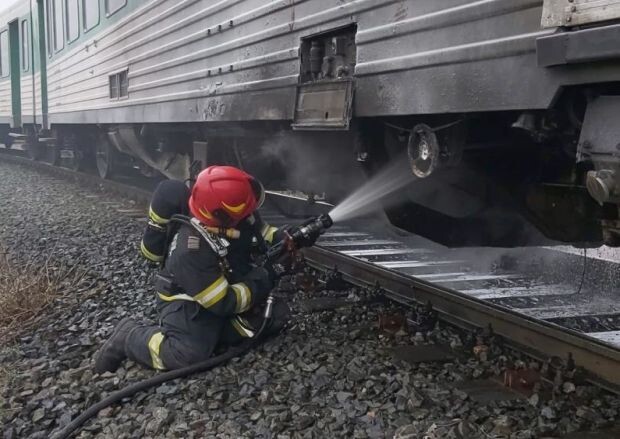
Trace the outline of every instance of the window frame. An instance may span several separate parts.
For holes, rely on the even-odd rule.
[[[81,0],[80,3],[81,8],[82,24],[83,33],[85,34],[98,26],[101,22],[101,10],[99,1],[94,2],[90,1],[90,6],[96,6],[97,14],[97,19],[95,23],[91,27],[87,27],[86,13],[87,7],[84,6],[90,0]]]
[[[119,100],[128,99],[129,97],[129,83],[128,68],[119,72],[118,74],[119,80],[118,78],[119,92]],[[125,94],[123,94],[123,91],[125,87]],[[123,83],[123,75],[125,80]]]
[[[30,28],[30,24],[29,19],[24,19],[20,21],[20,41],[21,45],[20,49],[21,61],[21,66],[22,72],[29,72],[30,70],[31,59],[30,55],[31,53]],[[25,30],[25,36],[23,35]]]
[[[127,0],[123,0],[123,5],[119,6],[114,10],[110,11],[109,8],[109,0],[104,0],[104,4],[106,16],[108,18],[112,16],[122,9],[126,7],[128,2]]]
[[[123,69],[116,70],[108,74],[109,100],[112,101],[119,101],[129,99],[129,68],[127,67]],[[126,88],[124,96],[122,93],[123,89],[123,85],[122,78],[124,74],[125,80]],[[112,91],[114,88],[116,91],[116,96],[113,96]],[[115,86],[113,89],[113,84]]]
[[[0,32],[0,78],[5,79],[5,78],[9,78],[11,73],[10,68],[10,58],[9,35],[9,29],[7,28],[1,31]],[[5,75],[2,74],[2,70],[4,70],[4,67],[2,61],[3,56],[2,51],[2,37],[5,33],[6,34],[6,38],[7,44],[6,44],[8,51],[8,58],[7,74]]]
[[[80,5],[81,1],[77,0],[64,0],[63,4],[64,12],[64,19],[65,21],[64,26],[66,34],[65,33],[65,38],[68,44],[72,43],[79,39],[81,35],[80,28],[81,30],[80,15]],[[76,26],[77,35],[74,39],[70,39],[70,34],[69,29],[70,21],[68,3],[70,1],[75,1],[77,6],[77,12],[76,16],[77,20],[77,28]]]
[[[109,99],[113,101],[119,100],[120,94],[120,90],[119,75],[115,73],[116,74],[109,75]],[[116,93],[112,93],[114,89]]]
[[[65,46],[65,41],[66,37],[65,32],[65,22],[64,1],[59,0],[50,0],[53,19],[52,36],[52,44],[53,54],[56,54],[64,50]],[[56,22],[56,7],[57,1],[59,2],[62,10],[60,16],[62,19],[61,27],[62,31],[62,37],[60,40],[62,43],[62,47],[58,48],[56,46],[57,41],[56,40],[57,35],[56,34],[57,29],[56,28],[57,23]]]

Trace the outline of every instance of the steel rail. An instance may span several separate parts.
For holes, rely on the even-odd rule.
[[[406,305],[431,302],[436,310],[440,312],[442,320],[467,329],[491,326],[495,334],[502,336],[506,342],[523,352],[543,360],[553,357],[567,358],[570,353],[578,366],[584,368],[590,381],[615,393],[620,393],[620,351],[602,342],[578,332],[520,314],[510,309],[481,300],[451,289],[443,287],[319,246],[303,250],[306,259],[311,266],[324,271],[338,269],[349,283],[364,287],[379,284],[389,298]],[[151,192],[131,185],[102,179],[97,176],[30,160],[23,157],[0,153],[0,160],[31,167],[46,173],[83,184],[100,191],[105,190],[134,200],[146,206],[150,202]]]
[[[449,289],[366,262],[326,248],[315,247],[303,250],[307,263],[320,270],[330,270],[337,269],[348,282],[364,287],[379,284],[389,297],[396,301],[407,305],[431,302],[434,308],[441,313],[442,319],[458,326],[466,328],[476,327],[483,328],[491,325],[494,333],[501,336],[520,350],[541,359],[546,359],[555,356],[566,359],[570,352],[577,365],[585,369],[591,382],[616,393],[620,393],[620,351],[612,347],[578,332],[520,314],[510,309],[480,300],[454,290]]]

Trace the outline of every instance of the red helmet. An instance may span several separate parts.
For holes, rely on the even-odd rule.
[[[189,207],[193,216],[208,226],[217,227],[235,227],[240,221],[254,212],[259,206],[262,191],[262,186],[252,176],[237,168],[229,166],[211,166],[200,172],[193,187],[189,202]]]

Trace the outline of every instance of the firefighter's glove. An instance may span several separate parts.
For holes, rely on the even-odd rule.
[[[284,264],[277,261],[269,262],[265,263],[264,268],[269,274],[271,279],[275,282],[290,271],[290,264]]]
[[[275,285],[275,277],[263,266],[254,268],[245,276],[245,280],[255,285],[253,291],[256,295],[256,302],[260,303],[264,301],[269,293]]]

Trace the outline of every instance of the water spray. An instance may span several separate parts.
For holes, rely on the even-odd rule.
[[[334,222],[338,222],[355,218],[379,209],[376,203],[384,197],[404,187],[415,180],[416,178],[410,171],[401,161],[397,161],[382,170],[346,198],[329,212],[329,216]]]

